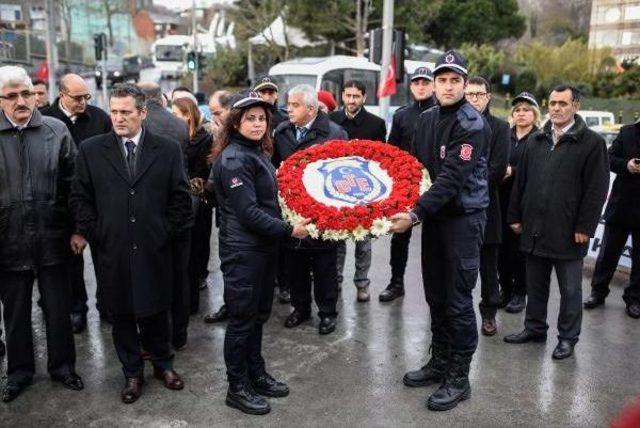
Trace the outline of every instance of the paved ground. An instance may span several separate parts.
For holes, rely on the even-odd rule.
[[[41,314],[34,309],[33,317],[37,344],[37,373],[33,385],[16,401],[8,405],[0,404],[0,426],[83,426],[100,427],[123,426],[145,427],[220,426],[377,426],[548,427],[604,427],[624,404],[640,393],[640,345],[637,340],[640,323],[625,316],[620,284],[615,285],[604,309],[585,313],[582,334],[575,357],[561,362],[552,361],[551,353],[555,344],[555,322],[559,298],[557,287],[553,288],[549,312],[552,326],[547,344],[507,345],[502,340],[502,335],[522,329],[523,315],[498,314],[499,335],[492,338],[481,337],[471,370],[472,398],[451,411],[443,413],[430,412],[424,407],[425,399],[435,388],[413,389],[402,386],[401,378],[405,370],[418,367],[424,362],[430,336],[428,314],[420,281],[418,239],[413,239],[407,279],[407,294],[403,300],[381,305],[376,297],[388,279],[388,238],[374,243],[374,257],[371,275],[375,300],[364,304],[355,302],[355,289],[347,283],[340,300],[338,331],[328,336],[317,335],[317,320],[294,330],[283,329],[283,322],[290,308],[276,304],[264,338],[268,367],[275,376],[288,382],[292,392],[288,398],[271,400],[272,413],[263,417],[246,416],[224,405],[226,386],[222,350],[225,325],[208,326],[202,322],[203,314],[219,306],[221,298],[221,276],[216,271],[208,278],[211,285],[203,294],[205,303],[201,314],[192,318],[189,347],[177,355],[176,368],[184,377],[188,388],[180,392],[166,390],[147,372],[147,384],[140,400],[133,405],[123,405],[118,397],[123,380],[111,340],[110,326],[101,324],[92,306],[88,331],[76,337],[79,371],[87,385],[83,392],[72,392],[50,382],[46,374],[46,355]],[[353,274],[353,258],[349,252],[347,278]],[[589,277],[585,277],[583,287],[588,292]],[[6,370],[3,360],[1,374]]]

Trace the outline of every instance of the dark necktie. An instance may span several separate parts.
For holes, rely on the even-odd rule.
[[[308,129],[305,127],[296,127],[297,133],[297,141],[300,142],[304,139],[307,133]]]
[[[136,146],[134,142],[130,140],[128,140],[125,144],[127,154],[126,158],[129,171],[131,177],[133,177],[135,173],[135,148]]]

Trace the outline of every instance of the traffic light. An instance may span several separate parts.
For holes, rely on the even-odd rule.
[[[187,59],[186,61],[187,69],[192,72],[196,70],[196,63],[197,59],[196,54],[194,51],[189,51],[187,54]]]
[[[105,33],[96,33],[93,37],[94,40],[95,56],[96,61],[100,61],[107,58],[107,41]],[[104,59],[103,57],[104,54]]]

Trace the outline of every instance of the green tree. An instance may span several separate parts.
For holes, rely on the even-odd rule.
[[[490,80],[494,80],[499,73],[504,70],[506,59],[505,51],[499,50],[489,44],[479,45],[466,43],[459,47],[461,52],[466,58],[469,65],[469,73],[472,75],[478,75]]]
[[[481,44],[490,43],[511,37],[520,38],[526,29],[525,18],[518,13],[519,9],[516,0],[450,0],[443,3],[432,21],[428,22],[424,27],[424,31],[436,44],[445,48],[451,48],[456,47],[466,42]]]

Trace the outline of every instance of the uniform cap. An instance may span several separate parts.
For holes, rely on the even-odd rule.
[[[268,75],[265,75],[258,79],[257,83],[256,84],[253,89],[255,91],[259,91],[265,89],[273,89],[274,91],[278,91],[278,87],[274,80],[272,76]]]
[[[436,63],[436,65],[433,71],[433,75],[436,75],[441,72],[446,71],[453,71],[467,78],[468,73],[467,62],[465,58],[458,52],[454,50],[449,50],[439,57]]]
[[[429,68],[427,67],[418,67],[411,76],[410,79],[412,81],[417,79],[422,78],[432,81],[433,79],[433,74]]]
[[[533,95],[527,92],[522,92],[515,97],[514,97],[511,103],[512,106],[521,101],[524,101],[537,107],[539,107],[538,103],[537,101]]]

